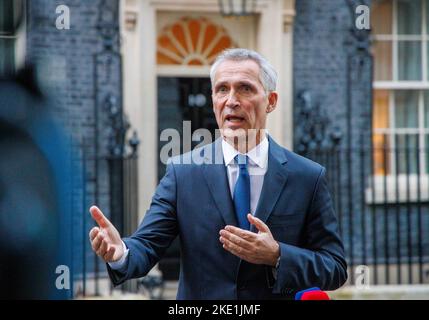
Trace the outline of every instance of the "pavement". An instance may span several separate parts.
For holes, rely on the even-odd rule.
[[[367,287],[360,287],[349,285],[347,285],[337,290],[327,292],[332,300],[429,300],[429,285],[425,284],[423,285],[375,285]],[[141,292],[136,294],[130,293],[125,293],[119,290],[107,290],[99,296],[95,296],[90,294],[85,297],[77,296],[76,299],[105,300],[150,300],[148,294]],[[164,289],[162,299],[165,300],[175,300],[178,287],[178,281],[166,281],[164,284]]]

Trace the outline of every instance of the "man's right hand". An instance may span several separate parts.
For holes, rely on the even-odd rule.
[[[114,262],[119,260],[123,256],[124,252],[122,241],[119,233],[110,221],[106,218],[98,207],[92,206],[90,209],[91,217],[95,220],[99,227],[93,227],[89,233],[89,236],[92,248],[95,253],[99,256],[106,262]]]

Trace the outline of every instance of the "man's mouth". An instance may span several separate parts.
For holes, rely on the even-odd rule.
[[[238,116],[234,115],[228,115],[225,117],[225,121],[227,121],[233,123],[240,123],[246,120],[244,119],[246,118]]]

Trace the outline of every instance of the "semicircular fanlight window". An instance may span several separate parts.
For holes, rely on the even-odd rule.
[[[195,65],[199,66],[212,64],[217,55],[226,48],[236,47],[236,45],[223,27],[215,24],[205,18],[192,18],[184,17],[172,24],[165,27],[162,31],[157,40],[157,63],[161,65]]]

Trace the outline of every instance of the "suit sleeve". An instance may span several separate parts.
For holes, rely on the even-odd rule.
[[[131,237],[122,239],[129,250],[129,254],[126,263],[125,272],[114,270],[107,265],[108,274],[114,285],[118,285],[129,279],[143,277],[148,273],[161,258],[178,233],[178,229],[176,211],[176,195],[177,189],[176,182],[175,169],[172,163],[168,163],[165,175],[160,182],[152,199],[151,205],[138,229]]]
[[[347,266],[344,255],[344,250],[343,245],[338,233],[338,223],[334,212],[332,200],[327,185],[325,177],[325,169],[322,168],[316,183],[312,200],[306,219],[304,230],[305,238],[306,239],[304,248],[291,245],[284,243],[280,243],[280,261],[277,272],[277,278],[274,283],[273,289],[273,293],[282,294],[290,294],[296,291],[313,287],[318,287],[322,290],[333,290],[339,288],[347,279]]]

